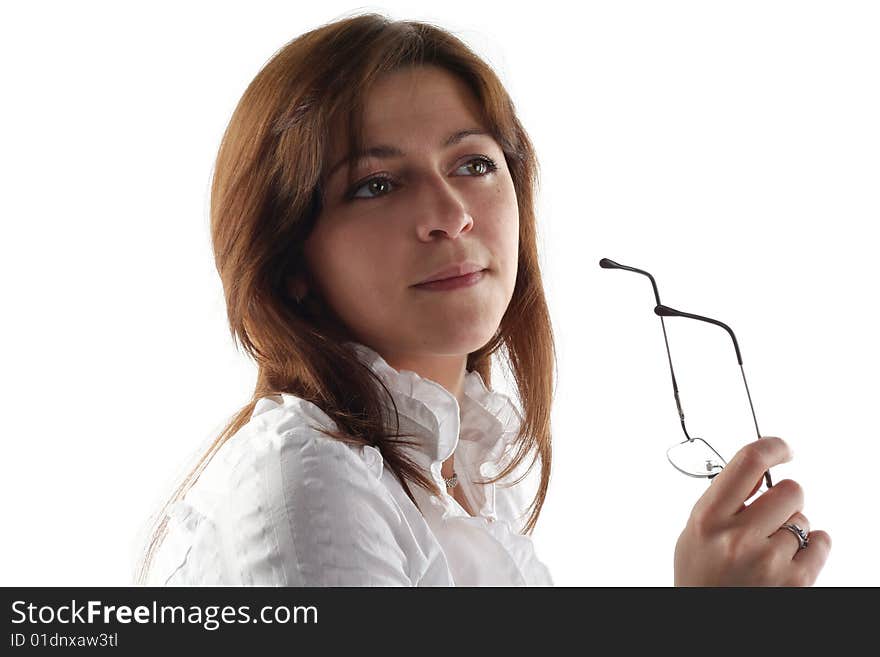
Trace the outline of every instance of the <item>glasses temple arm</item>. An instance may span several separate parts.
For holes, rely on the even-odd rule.
[[[661,317],[661,323],[664,316],[679,316],[698,320],[716,325],[725,329],[732,339],[744,383],[758,439],[762,438],[757,422],[752,400],[743,367],[743,362],[737,340],[734,333],[730,327],[722,322],[706,317],[677,310],[658,303],[654,310],[655,314]],[[772,488],[772,481],[769,470],[764,475],[768,488]]]
[[[685,424],[685,417],[681,405],[680,398],[671,358],[665,324],[661,316],[661,322],[670,370],[676,405],[683,431],[688,441],[693,440],[688,433]],[[600,267],[608,269],[620,269],[637,273],[645,276],[650,280],[655,298],[656,304],[659,308],[661,305],[658,288],[654,278],[649,272],[636,268],[623,265],[607,258],[600,259]]]

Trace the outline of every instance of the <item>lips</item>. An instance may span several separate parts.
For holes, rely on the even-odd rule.
[[[416,284],[417,285],[458,277],[481,271],[486,268],[473,262],[463,262],[448,266],[438,271]]]
[[[478,284],[483,278],[487,270],[483,270],[461,276],[424,283],[414,286],[418,290],[423,291],[432,291],[436,292],[458,290],[464,288],[468,288]]]

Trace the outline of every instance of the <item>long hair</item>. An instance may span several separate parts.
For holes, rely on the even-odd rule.
[[[232,337],[258,364],[258,378],[252,398],[231,420],[166,503],[138,571],[137,582],[144,582],[154,554],[167,532],[167,508],[185,495],[218,448],[248,422],[259,399],[282,391],[312,402],[334,420],[340,431],[318,430],[341,441],[376,446],[416,507],[410,483],[441,496],[435,482],[401,448],[398,417],[382,401],[382,391],[391,398],[380,379],[343,344],[354,339],[321,296],[305,265],[302,247],[322,210],[331,127],[348,124],[349,153],[361,151],[363,103],[373,83],[383,75],[405,67],[431,65],[442,67],[464,81],[479,101],[486,126],[502,148],[515,190],[519,213],[518,268],[513,296],[492,340],[467,357],[467,371],[477,371],[490,388],[492,358],[496,351],[512,371],[522,409],[522,422],[507,465],[489,483],[506,478],[532,454],[527,470],[509,486],[523,480],[540,457],[541,473],[538,491],[527,510],[531,514],[522,531],[531,535],[543,505],[549,481],[551,462],[550,422],[556,364],[554,340],[540,273],[536,242],[534,197],[538,181],[538,162],[530,140],[516,116],[514,105],[494,71],[458,38],[439,27],[416,21],[397,21],[372,13],[349,17],[314,29],[291,41],[274,54],[248,86],[233,113],[221,142],[213,175],[210,204],[211,234],[216,264],[222,283]],[[299,274],[309,282],[307,298],[301,303],[292,299],[287,281]]]

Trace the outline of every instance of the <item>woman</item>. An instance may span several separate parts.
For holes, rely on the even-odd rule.
[[[218,154],[211,198],[212,237],[232,332],[260,366],[253,399],[231,422],[175,494],[148,549],[138,581],[150,584],[371,585],[552,585],[552,576],[534,552],[530,536],[544,503],[551,467],[550,413],[555,365],[553,337],[538,265],[533,201],[537,176],[537,158],[507,94],[494,72],[454,36],[434,26],[368,14],[349,18],[306,33],[281,49],[249,85],[232,117]],[[777,530],[785,521],[806,527],[800,490],[794,482],[780,482],[745,511],[742,503],[767,468],[788,458],[780,439],[764,439],[741,450],[698,503],[676,549],[675,578],[681,584],[810,584],[821,569],[830,543],[824,532],[812,532],[810,549],[800,553],[791,533]],[[522,413],[507,396],[491,390],[491,362],[493,354],[506,354],[522,401]],[[522,479],[540,459],[539,487],[527,509]]]

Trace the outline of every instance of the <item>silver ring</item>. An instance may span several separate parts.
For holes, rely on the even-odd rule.
[[[799,550],[805,549],[809,543],[809,538],[807,532],[794,523],[787,523],[781,526],[790,531],[797,536],[799,543]]]

